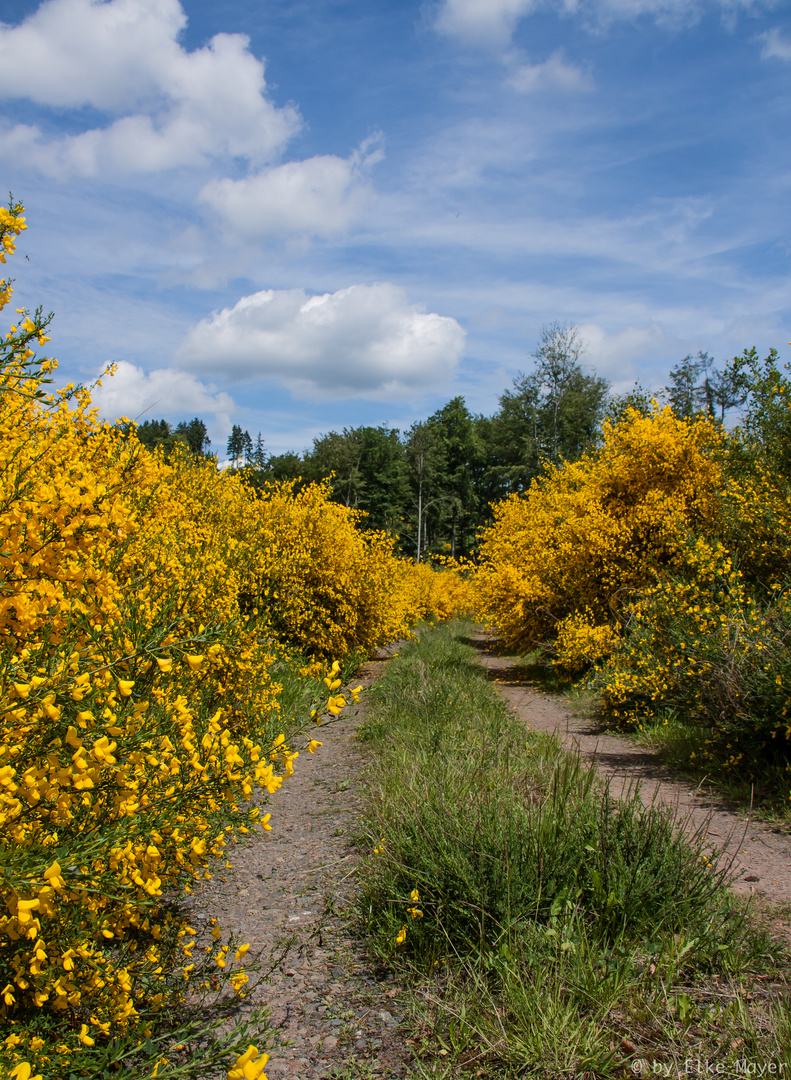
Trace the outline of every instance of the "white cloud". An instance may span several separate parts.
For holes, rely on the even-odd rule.
[[[201,192],[198,198],[226,222],[235,233],[251,238],[290,233],[328,237],[344,231],[355,218],[372,204],[374,194],[367,175],[369,168],[383,156],[369,141],[356,153],[345,159],[332,155],[322,155],[273,167],[239,180],[227,178],[210,181]]]
[[[775,28],[759,36],[759,40],[763,40],[763,46],[761,54],[762,58],[776,58],[784,60],[791,61],[791,42],[783,38],[778,28]]]
[[[443,0],[436,17],[435,26],[441,32],[475,44],[496,47],[506,46],[519,20],[540,6],[553,8],[567,14],[580,13],[593,22],[606,23],[615,19],[633,19],[643,15],[651,15],[660,21],[685,24],[699,20],[706,5],[705,0],[542,0],[487,0]],[[731,14],[736,10],[771,6],[773,0],[708,0]]]
[[[103,110],[121,110],[137,104],[161,90],[163,72],[182,52],[175,40],[188,21],[178,0],[112,0],[98,3],[93,0],[48,0],[16,27],[5,25],[0,29],[0,92],[6,97],[24,97],[44,105],[79,107],[88,104]]]
[[[250,54],[248,37],[240,34],[218,34],[205,46],[188,53],[176,40],[187,19],[178,0],[48,0],[18,26],[0,25],[0,97],[28,99],[45,106],[74,108],[90,106],[118,117],[107,126],[94,128],[77,135],[47,139],[38,128],[20,125],[0,136],[0,145],[5,150],[24,148],[29,160],[48,175],[98,175],[105,172],[146,172],[201,164],[214,157],[243,157],[257,165],[274,159],[301,125],[294,108],[277,108],[267,98],[263,61]]]
[[[423,311],[419,305],[410,304],[403,289],[388,283],[354,285],[334,293],[310,296],[300,289],[263,291],[242,298],[235,306],[213,314],[191,330],[176,355],[179,363],[190,371],[220,373],[230,379],[263,377],[279,379],[298,397],[365,398],[383,401],[410,397],[446,383],[452,376],[463,351],[465,334],[455,319]]]
[[[579,326],[580,335],[587,346],[583,358],[584,366],[592,366],[598,374],[608,379],[617,393],[629,392],[635,381],[643,380],[645,371],[674,351],[675,342],[669,341],[665,330],[657,321],[649,324],[631,325],[619,330],[609,332],[598,323],[584,323]]]
[[[149,419],[165,415],[214,415],[214,428],[221,430],[230,429],[230,414],[236,410],[235,403],[227,393],[217,391],[213,385],[206,386],[189,373],[174,369],[159,369],[148,372],[126,361],[119,361],[114,376],[102,378],[102,386],[93,391],[92,398],[102,417],[113,420],[123,416],[130,419]]]
[[[520,64],[513,69],[506,82],[519,93],[528,93],[549,90],[555,90],[566,92],[587,91],[593,88],[592,80],[582,68],[566,61],[561,50],[557,50],[546,61],[534,64]]]
[[[445,0],[437,15],[436,25],[440,32],[476,43],[492,46],[504,45],[508,42],[519,19],[536,7],[535,0]]]

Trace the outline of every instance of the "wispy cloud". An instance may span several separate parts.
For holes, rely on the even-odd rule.
[[[762,58],[766,59],[771,58],[777,58],[782,60],[791,61],[791,41],[784,38],[778,28],[774,28],[759,36],[758,40],[762,41],[763,45],[761,53]]]
[[[720,9],[727,17],[737,11],[772,7],[772,0],[542,0],[444,0],[436,11],[435,26],[439,32],[473,45],[488,48],[503,48],[509,43],[519,20],[541,8],[550,8],[566,15],[580,15],[586,22],[600,24],[622,19],[631,20],[647,15],[661,22],[688,25],[697,21],[708,7]]]
[[[538,6],[536,0],[444,0],[437,11],[436,26],[441,33],[467,41],[490,47],[504,46],[508,43],[519,19]]]
[[[562,50],[556,50],[546,61],[535,63],[519,63],[511,60],[511,69],[506,81],[515,90],[520,93],[529,93],[545,91],[574,92],[584,92],[592,90],[594,85],[590,74],[581,67],[566,60]]]

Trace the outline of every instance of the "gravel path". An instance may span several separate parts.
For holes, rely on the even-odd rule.
[[[232,870],[220,871],[195,894],[194,919],[203,927],[211,916],[218,918],[223,931],[233,930],[251,944],[250,954],[275,962],[271,976],[252,983],[251,1003],[268,1002],[273,1026],[280,1029],[281,1046],[258,1044],[271,1055],[265,1071],[271,1080],[294,1076],[304,1080],[369,1080],[392,1080],[408,1076],[409,1049],[399,1034],[398,990],[386,971],[376,967],[349,929],[349,907],[354,897],[358,863],[351,838],[360,803],[356,787],[365,756],[353,737],[364,711],[364,694],[359,705],[315,733],[325,744],[315,754],[301,753],[293,774],[269,800],[272,832],[256,835],[250,842],[231,851]],[[388,649],[360,670],[358,681],[369,685],[383,669]]]
[[[677,809],[690,832],[698,832],[722,852],[720,858],[732,859],[735,876],[734,890],[741,893],[755,893],[773,903],[791,904],[791,835],[777,831],[735,812],[705,783],[692,787],[693,782],[664,767],[656,757],[625,736],[602,730],[589,720],[575,715],[565,699],[545,694],[519,680],[513,659],[496,655],[491,637],[480,633],[474,640],[482,664],[492,672],[505,699],[514,711],[532,730],[555,733],[567,749],[576,749],[596,762],[597,768],[607,780],[613,795],[620,796],[640,781],[642,801],[649,803],[654,800]]]

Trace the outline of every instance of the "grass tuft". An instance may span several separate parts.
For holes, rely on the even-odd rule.
[[[750,1045],[768,1056],[782,1044],[788,1018],[764,989],[779,947],[766,933],[754,928],[700,841],[688,841],[665,808],[643,805],[637,790],[616,802],[598,782],[594,768],[560,749],[556,738],[529,732],[507,709],[463,637],[471,634],[469,623],[427,628],[403,650],[369,694],[369,718],[359,733],[373,752],[368,778],[369,802],[361,841],[366,851],[361,916],[377,953],[407,972],[415,992],[414,1028],[424,1067],[450,1068],[450,1075],[522,1076],[605,1075],[621,1072],[637,1052],[668,1064],[695,1054],[732,1063]],[[745,1012],[747,987],[757,1004]]]

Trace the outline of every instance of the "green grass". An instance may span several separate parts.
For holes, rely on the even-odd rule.
[[[757,772],[754,780],[746,779],[735,769],[714,759],[706,760],[703,754],[709,737],[714,740],[716,733],[708,731],[699,725],[687,723],[677,716],[668,716],[666,725],[661,717],[654,723],[645,723],[642,731],[631,733],[636,741],[654,753],[662,763],[714,789],[725,799],[740,808],[750,810],[752,815],[786,831],[791,827],[791,802],[788,797],[791,786],[791,767],[781,762],[765,762]]]
[[[312,665],[312,661],[295,650],[283,650],[272,665],[271,672],[274,681],[282,687],[278,698],[279,714],[285,724],[294,723],[296,717],[309,715],[312,708],[325,704],[328,692],[322,681],[321,674],[315,672],[312,678],[304,674]],[[344,686],[350,683],[354,674],[366,657],[365,651],[357,648],[344,657],[339,659],[340,667],[338,676]],[[332,722],[325,718],[325,725]]]
[[[675,710],[653,718],[644,718],[642,730],[630,726],[625,733],[632,740],[656,755],[658,762],[710,787],[737,809],[749,810],[753,816],[785,831],[791,830],[791,767],[783,762],[765,761],[752,779],[745,779],[739,768],[705,753],[707,746],[716,744],[720,734],[696,723],[687,723]],[[551,663],[545,651],[538,649],[526,656],[514,657],[508,672],[509,679],[537,686],[543,693],[565,695],[575,714],[605,725],[608,719],[603,715],[600,696]]]
[[[368,805],[361,842],[365,852],[360,917],[376,952],[402,971],[412,990],[412,1027],[423,1076],[547,1077],[624,1075],[635,1056],[680,1068],[688,1057],[734,1063],[738,1058],[788,1060],[788,1016],[774,1001],[770,975],[784,964],[779,945],[754,926],[704,852],[681,837],[670,814],[658,807],[644,807],[637,794],[619,803],[607,797],[589,766],[561,750],[555,738],[531,733],[510,715],[463,637],[471,627],[462,623],[426,629],[393,660],[368,697],[368,718],[359,735],[369,744]]]

